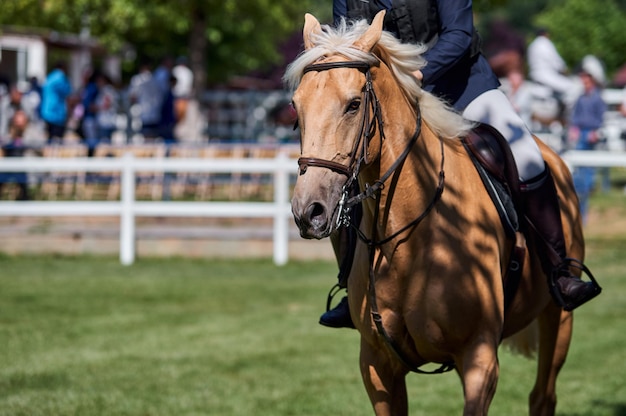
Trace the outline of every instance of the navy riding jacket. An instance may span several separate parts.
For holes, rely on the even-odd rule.
[[[423,55],[428,64],[422,69],[424,89],[444,99],[458,111],[462,111],[470,102],[483,93],[492,89],[498,88],[500,84],[484,56],[480,53],[472,57],[470,53],[473,30],[472,0],[437,0],[437,6],[439,22],[438,38],[435,44]],[[336,25],[342,17],[348,17],[347,0],[333,0],[333,17]],[[393,0],[370,0],[378,3],[387,10],[391,10],[393,6]],[[371,20],[375,16],[362,16]],[[385,27],[386,30],[394,31],[393,29]]]

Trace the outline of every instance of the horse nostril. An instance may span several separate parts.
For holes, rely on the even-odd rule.
[[[325,210],[322,204],[316,202],[310,205],[307,210],[307,216],[311,225],[316,228],[324,225],[326,221],[325,220]]]

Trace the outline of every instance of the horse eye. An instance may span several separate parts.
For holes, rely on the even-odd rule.
[[[347,113],[350,112],[354,113],[355,112],[359,109],[361,104],[361,100],[359,99],[353,99],[348,105],[346,111]]]

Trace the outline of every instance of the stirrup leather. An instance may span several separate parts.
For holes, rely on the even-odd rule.
[[[562,264],[553,270],[550,277],[549,284],[550,292],[557,304],[567,311],[571,311],[595,297],[601,293],[602,289],[591,272],[583,263],[576,259],[572,258],[565,258]],[[578,269],[589,278],[589,283],[591,283],[593,290],[579,300],[568,302],[564,299],[556,282],[560,275],[560,271],[571,267]]]

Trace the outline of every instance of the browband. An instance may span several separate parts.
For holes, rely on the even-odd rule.
[[[370,69],[371,65],[367,62],[363,61],[343,61],[339,62],[332,62],[313,64],[306,66],[303,70],[303,74],[313,71],[324,71],[337,68],[349,68],[358,69],[364,72]]]

